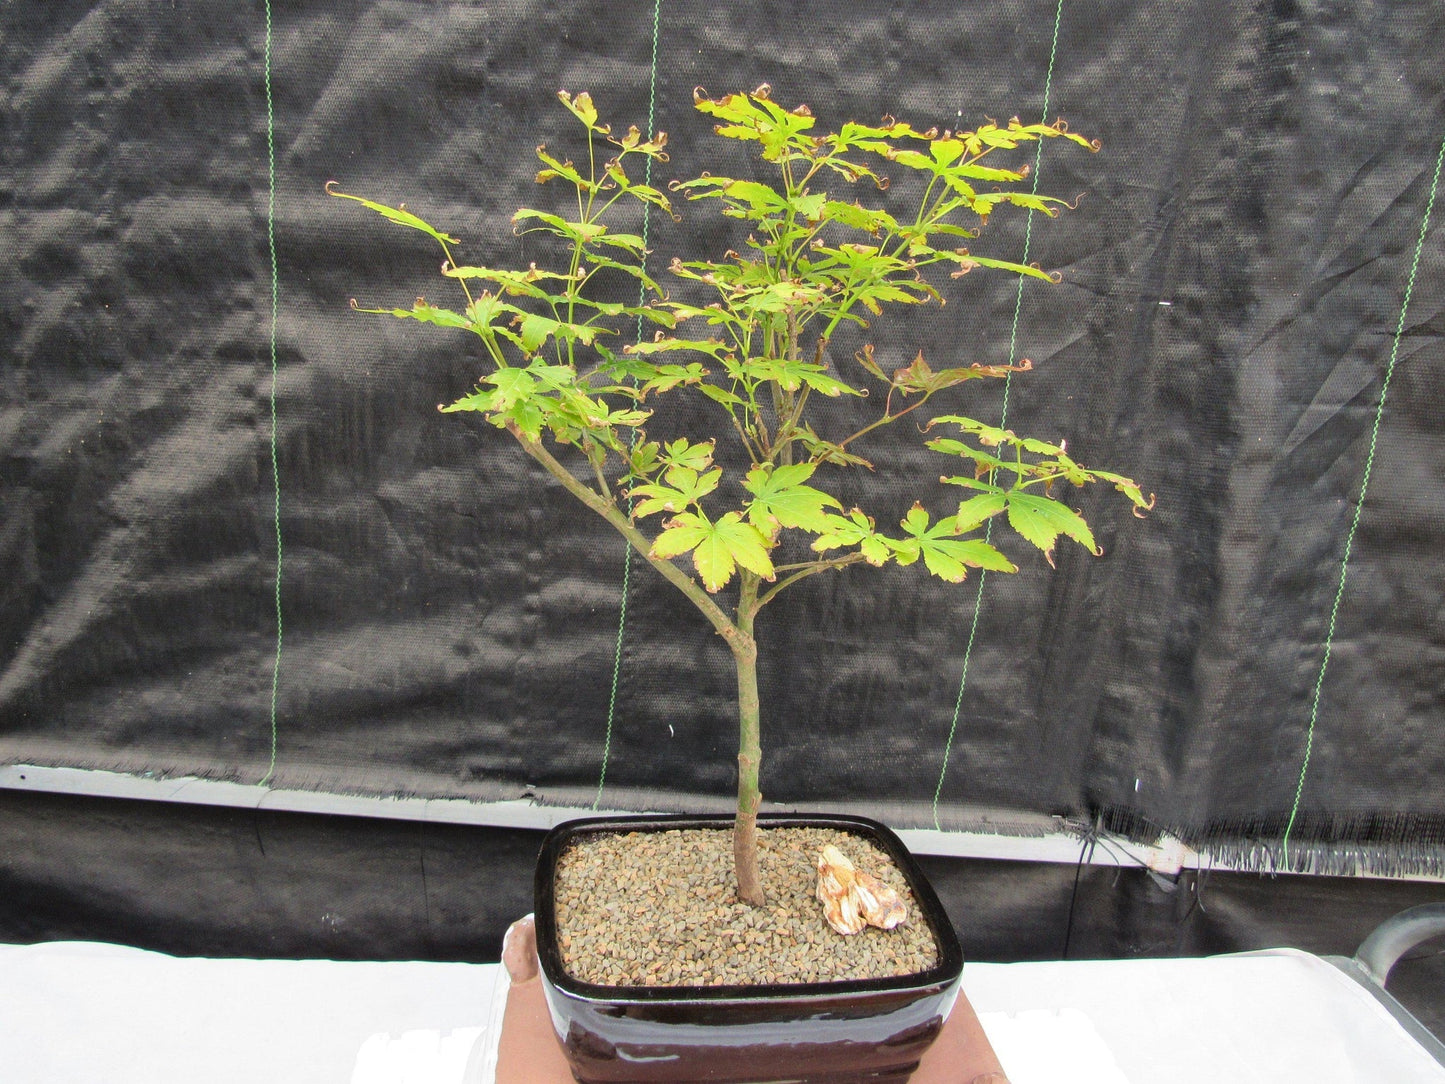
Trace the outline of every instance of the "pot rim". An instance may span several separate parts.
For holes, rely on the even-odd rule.
[[[959,980],[963,965],[963,951],[953,926],[927,878],[899,837],[884,824],[866,817],[830,813],[760,813],[759,827],[821,827],[853,830],[882,846],[908,883],[919,913],[932,929],[939,954],[937,963],[927,970],[899,976],[823,982],[701,986],[606,986],[580,981],[565,971],[557,936],[552,871],[566,846],[578,835],[623,831],[661,831],[694,828],[721,830],[734,822],[731,814],[645,814],[578,818],[557,824],[543,839],[535,871],[535,923],[539,961],[545,978],[556,990],[583,1001],[654,1003],[697,1000],[749,1002],[786,997],[797,1000],[827,999],[844,995],[903,993],[942,989]]]

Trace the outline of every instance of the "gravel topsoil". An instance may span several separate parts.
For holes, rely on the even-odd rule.
[[[732,862],[731,828],[641,832],[581,837],[559,857],[555,880],[556,924],[565,970],[577,980],[603,985],[699,986],[818,982],[915,974],[934,965],[939,955],[935,940],[902,875],[884,852],[864,838],[841,831],[817,828],[759,828],[759,875],[769,904],[755,909],[737,901]],[[827,925],[815,893],[817,856],[824,845],[832,843],[857,865],[897,891],[908,909],[908,921],[888,932],[871,926],[856,935],[839,935]]]

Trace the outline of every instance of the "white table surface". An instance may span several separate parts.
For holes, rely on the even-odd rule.
[[[203,1081],[212,1084],[488,1084],[507,981],[498,965],[184,959],[107,944],[58,942],[29,946],[0,945],[0,1079],[7,1084],[162,1084]],[[1247,1082],[1334,1084],[1445,1084],[1445,1072],[1368,993],[1317,957],[1285,949],[1266,954],[1190,959],[965,965],[964,987],[1014,1084],[1211,1084]]]

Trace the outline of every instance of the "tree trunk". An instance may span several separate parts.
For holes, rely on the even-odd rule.
[[[759,788],[760,742],[760,715],[757,679],[757,647],[752,627],[758,607],[759,577],[739,569],[740,593],[736,621],[732,620],[693,579],[668,560],[650,556],[651,544],[614,502],[584,485],[539,442],[528,439],[514,423],[507,426],[520,445],[575,497],[607,521],[698,608],[728,644],[734,656],[738,679],[739,742],[738,805],[734,831],[734,853],[739,899],[753,906],[764,906],[765,900],[758,873],[757,814],[761,800]]]
[[[731,642],[738,678],[739,749],[738,756],[738,801],[734,832],[734,857],[739,899],[752,906],[760,907],[766,905],[758,871],[757,814],[761,801],[759,785],[760,747],[760,707],[757,678],[757,648],[752,628],[758,578],[743,572],[738,613],[738,637]]]

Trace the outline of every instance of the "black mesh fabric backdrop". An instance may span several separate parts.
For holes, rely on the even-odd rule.
[[[1024,571],[950,587],[907,567],[813,577],[762,617],[765,798],[848,805],[908,827],[964,827],[979,807],[1063,814],[1148,836],[1160,831],[1269,867],[1299,794],[1291,858],[1319,869],[1440,872],[1445,851],[1445,575],[1441,385],[1445,375],[1445,206],[1432,207],[1445,131],[1445,22],[1436,3],[1169,5],[1137,3],[745,3],[43,2],[0,5],[0,331],[0,761],[213,776],[286,787],[677,809],[725,805],[733,777],[733,677],[727,651],[685,602],[496,430],[433,409],[468,390],[482,370],[467,337],[351,313],[348,298],[390,306],[445,292],[429,242],[324,195],[325,182],[411,208],[459,237],[463,263],[531,258],[509,215],[556,197],[533,183],[535,143],[566,147],[572,130],[553,93],[589,89],[609,118],[671,133],[670,179],[704,169],[708,131],[691,98],[771,83],[781,103],[807,102],[826,124],[893,113],[927,127],[1061,116],[1105,149],[1043,148],[1039,189],[1082,201],[1051,223],[1000,213],[973,247],[979,254],[1036,260],[1064,276],[1057,287],[977,272],[951,286],[949,304],[878,322],[868,335],[888,362],[993,363],[1027,355],[1037,368],[1009,386],[1007,422],[1138,479],[1159,503],[1142,522],[1109,493],[1082,496],[1105,556],[1061,549],[1057,570],[1014,548]],[[687,205],[684,222],[649,221],[654,263],[738,240],[707,205]],[[856,481],[856,497],[888,524],[912,499],[884,469]],[[939,469],[911,431],[879,440],[869,457],[928,475]],[[998,388],[956,401],[981,419],[1004,416]]]

